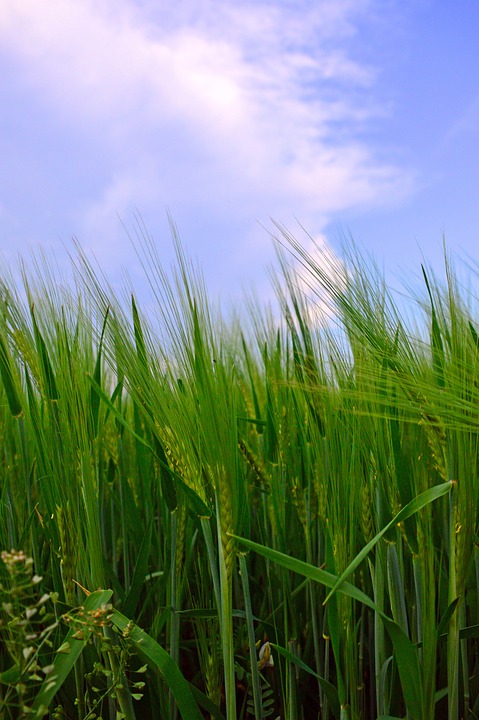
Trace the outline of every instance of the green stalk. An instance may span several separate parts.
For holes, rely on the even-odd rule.
[[[251,603],[251,598],[246,558],[244,554],[240,552],[239,556],[240,574],[242,584],[245,607],[246,622],[248,635],[249,648],[254,707],[256,720],[263,720],[261,696],[260,680],[257,661],[255,636]]]
[[[115,684],[113,691],[124,720],[136,720],[136,716],[134,711],[132,698],[127,683],[125,676],[119,664],[117,655],[113,649],[107,649],[106,654]],[[106,626],[103,629],[103,633],[109,646],[114,646],[118,644],[117,637],[110,627]]]
[[[324,648],[324,676],[325,680],[329,682],[330,676],[330,666],[331,644],[329,635],[323,632]],[[321,705],[321,711],[325,717],[328,717],[329,706],[328,699],[325,693],[323,693],[323,697]]]
[[[28,460],[29,456],[27,444],[25,421],[24,415],[23,414],[18,417],[18,428],[19,432],[22,456],[23,473],[25,478],[25,489],[27,500],[28,516],[33,511],[32,494],[31,472],[28,466]],[[40,550],[38,546],[38,539],[32,531],[31,536],[32,551],[35,567],[41,567],[40,560]]]
[[[177,514],[174,512],[170,514],[171,530],[170,575],[170,604],[171,608],[170,631],[170,655],[175,664],[179,665],[179,643],[180,627],[178,611],[178,593],[176,552],[177,550]],[[171,720],[176,720],[178,712],[178,710],[172,690],[170,689],[169,698],[170,716]]]
[[[459,679],[459,615],[457,607],[449,622],[447,646],[447,667],[448,689],[448,720],[458,720],[459,714],[459,691],[458,687]],[[449,539],[449,574],[448,603],[451,604],[457,597],[456,539],[458,516],[458,494],[457,481],[453,481],[451,489],[450,498]]]
[[[460,654],[462,674],[463,690],[463,712],[465,718],[470,714],[471,707],[470,709],[470,685],[468,664],[467,651],[467,643],[466,639],[460,639]],[[466,615],[464,603],[461,603],[458,611],[459,613],[459,618],[460,628],[466,627]]]
[[[216,558],[216,554],[214,546],[210,522],[209,518],[201,518],[200,520],[206,547],[211,575],[213,583],[213,587],[219,619],[221,625],[221,599],[220,580],[218,572],[218,568]]]
[[[311,582],[308,587],[312,628],[315,662],[315,666],[318,677],[321,673],[320,632],[319,628],[317,598],[315,590]],[[306,504],[306,515],[304,529],[306,544],[306,561],[312,565],[313,561],[312,545],[310,528],[311,522],[311,515],[309,498],[310,494],[308,492],[308,501]],[[321,705],[323,698],[323,691],[318,679],[318,693]]]
[[[298,663],[301,662],[298,655],[298,643],[296,639],[288,640],[288,650],[291,655],[291,658],[299,662],[294,662],[288,659],[287,660],[289,668],[288,678],[289,684],[289,711],[290,715],[289,720],[295,720],[298,716],[298,690],[300,678],[300,667]],[[325,711],[323,716],[327,717],[327,711]]]
[[[233,619],[232,596],[232,588],[231,579],[228,572],[224,550],[222,542],[222,532],[219,514],[217,506],[218,553],[219,557],[220,601],[221,614],[220,612],[220,631],[222,646],[224,669],[226,704],[226,720],[236,720],[236,691],[235,680],[234,657]]]
[[[383,690],[383,684],[381,681],[381,675],[382,669],[386,661],[385,636],[385,628],[379,615],[375,612],[374,619],[374,648],[376,688],[376,700],[378,717],[389,715],[389,708]],[[382,544],[376,549],[376,557],[374,565],[370,561],[370,569],[372,574],[373,586],[373,594],[375,605],[382,611],[384,611],[385,588],[385,579],[384,568],[386,565],[386,547]]]
[[[393,618],[403,629],[407,636],[409,634],[407,613],[406,610],[406,599],[402,568],[397,552],[396,543],[387,545],[387,569],[389,593]]]
[[[125,498],[125,486],[127,482],[125,467],[124,445],[121,433],[118,440],[119,450],[119,484],[120,506],[121,510],[120,514],[122,546],[123,568],[125,588],[130,586],[130,574],[129,551],[128,534],[126,522],[127,516],[127,504]]]

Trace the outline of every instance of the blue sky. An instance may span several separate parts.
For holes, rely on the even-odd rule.
[[[135,214],[139,212],[166,266],[171,262],[172,248],[166,208],[172,213],[187,251],[201,263],[211,294],[238,300],[243,286],[252,284],[266,297],[269,284],[267,269],[274,260],[271,218],[284,225],[306,245],[310,242],[298,222],[319,242],[338,250],[341,236],[351,235],[395,276],[417,270],[423,255],[436,269],[441,266],[443,232],[451,255],[479,260],[479,55],[477,40],[479,2],[469,0],[231,0],[1,0],[0,17],[0,251],[8,263],[40,246],[62,263],[73,236],[114,280],[126,267],[135,285],[141,285],[141,269],[124,226],[135,236]]]

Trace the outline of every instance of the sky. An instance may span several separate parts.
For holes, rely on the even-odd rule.
[[[75,240],[116,284],[127,272],[134,286],[141,289],[143,278],[138,252],[140,225],[148,231],[166,268],[174,259],[168,214],[173,218],[186,251],[201,266],[211,295],[233,303],[241,302],[244,287],[254,286],[266,299],[270,285],[268,271],[275,259],[273,235],[279,222],[308,247],[312,239],[339,254],[344,237],[351,237],[394,277],[416,273],[424,259],[438,271],[442,266],[444,236],[450,256],[479,262],[479,3],[475,0],[253,0],[51,0],[2,0],[0,7],[0,251],[7,266],[41,248],[62,267]]]

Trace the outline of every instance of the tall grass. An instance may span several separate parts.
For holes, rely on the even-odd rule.
[[[308,720],[312,718],[457,718],[479,716],[477,659],[479,566],[477,537],[479,393],[479,333],[475,298],[463,290],[448,260],[444,281],[424,267],[410,322],[373,264],[350,247],[341,261],[310,253],[283,230],[275,283],[279,310],[272,314],[254,304],[249,317],[225,319],[209,299],[200,274],[177,243],[177,268],[170,276],[162,269],[152,241],[144,233],[140,253],[152,298],[147,314],[134,296],[122,300],[78,253],[71,289],[59,287],[44,261],[18,285],[5,273],[0,290],[0,501],[1,593],[0,704],[2,717],[107,718],[195,718]]]

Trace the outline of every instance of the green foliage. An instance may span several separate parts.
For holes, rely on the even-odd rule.
[[[105,718],[215,718],[219,720],[342,718],[457,718],[478,716],[477,644],[479,636],[479,332],[473,299],[464,292],[447,260],[444,281],[422,267],[423,286],[413,304],[413,324],[403,300],[396,302],[376,267],[350,247],[340,259],[307,251],[281,228],[276,315],[252,305],[249,317],[226,319],[209,301],[200,275],[177,244],[177,270],[170,276],[162,269],[153,242],[144,234],[139,250],[152,295],[149,316],[132,295],[126,307],[78,254],[74,291],[62,290],[46,264],[19,289],[0,278],[0,436],[3,444],[0,471],[0,708],[2,717]]]

